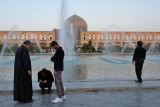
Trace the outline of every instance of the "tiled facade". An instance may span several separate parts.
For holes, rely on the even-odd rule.
[[[2,44],[7,40],[10,47],[11,47],[16,44],[20,45],[19,46],[26,40],[30,40],[33,44],[37,44],[37,41],[41,47],[49,47],[51,42],[54,40],[55,40],[55,29],[52,30],[54,31],[21,31],[15,32],[17,31],[12,32],[6,31],[0,31],[0,44]]]
[[[87,23],[84,19],[79,16],[75,15],[74,15],[70,17],[66,20],[66,21],[69,26],[72,25],[73,25],[74,32],[75,38],[75,44],[77,47],[81,47],[86,44],[91,40],[92,41],[92,45],[98,48],[100,47],[109,46],[118,45],[121,47],[123,47],[125,43],[131,40],[135,46],[136,44],[136,42],[140,40],[144,42],[144,45],[148,45],[153,44],[153,43],[155,40],[158,46],[160,43],[160,32],[110,32],[92,31],[87,31],[88,27]],[[21,45],[24,41],[25,40],[29,40],[34,44],[36,44],[38,42],[42,48],[49,47],[51,42],[58,39],[59,34],[59,30],[58,29],[54,29],[51,31],[24,31],[14,32],[4,31],[0,31],[0,44],[3,44],[6,39],[9,39],[8,42],[9,46],[11,47],[15,44]],[[11,36],[8,38],[8,35],[13,35]]]
[[[126,42],[132,41],[133,44],[136,45],[136,42],[139,41],[143,41],[144,45],[148,45],[153,44],[154,40],[155,42],[156,40],[157,44],[160,44],[160,32],[104,32],[86,31],[86,32],[82,30],[81,31],[81,46],[85,45],[86,44],[90,41],[92,41],[92,45],[94,45],[96,47],[102,47],[107,44],[108,45],[120,45],[118,46],[123,47]]]

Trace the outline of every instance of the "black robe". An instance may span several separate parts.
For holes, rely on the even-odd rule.
[[[33,96],[32,87],[32,77],[29,75],[28,70],[31,70],[31,62],[29,52],[27,48],[22,45],[22,46],[17,49],[15,57],[14,72],[14,101],[27,102],[32,100],[32,94]]]

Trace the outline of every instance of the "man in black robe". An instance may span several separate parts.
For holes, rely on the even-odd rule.
[[[32,99],[33,92],[32,91],[32,78],[31,73],[32,75],[31,62],[30,57],[28,49],[30,48],[31,42],[27,40],[27,41],[24,42],[22,46],[17,49],[15,57],[14,72],[14,101],[18,101],[24,103],[30,102],[34,101]]]
[[[141,78],[142,74],[143,65],[146,55],[146,50],[141,46],[143,45],[142,41],[138,41],[137,44],[138,45],[136,49],[135,50],[133,57],[133,59],[132,63],[136,62],[135,63],[135,69],[137,77],[138,80],[134,81],[137,83],[142,83],[142,76]]]
[[[48,88],[48,93],[50,93],[52,85],[52,83],[54,80],[53,76],[51,72],[52,71],[50,71],[45,68],[43,69],[42,70],[38,72],[38,79],[39,85],[42,90],[42,94],[44,94],[45,87],[46,88]]]

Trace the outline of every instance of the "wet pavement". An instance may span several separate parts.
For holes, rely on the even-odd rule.
[[[68,91],[84,91],[91,90],[89,91],[96,90],[102,91],[105,90],[131,90],[148,89],[160,89],[160,80],[151,80],[149,81],[143,81],[143,83],[136,83],[133,81],[76,81],[64,82],[64,85]],[[9,93],[13,92],[13,82],[8,82],[7,84],[7,81],[4,85],[4,83],[0,85],[0,93]],[[33,90],[36,92],[40,90],[38,82],[33,82]],[[52,89],[55,90],[55,86],[53,82]]]
[[[34,98],[34,102],[25,104],[13,101],[13,95],[11,94],[0,94],[0,107],[160,107],[160,90],[136,90],[132,91],[107,91],[89,92],[68,92],[67,95],[67,100],[66,100],[62,103],[57,104],[53,104],[51,101],[55,98],[56,98],[56,93],[40,95],[40,93],[34,93],[33,100]]]

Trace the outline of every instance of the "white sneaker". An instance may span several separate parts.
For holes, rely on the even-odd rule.
[[[62,96],[62,99],[65,100],[66,100],[66,95]]]
[[[66,87],[64,87],[64,91],[66,94]]]
[[[51,102],[55,103],[59,103],[63,102],[63,98],[57,98]]]

